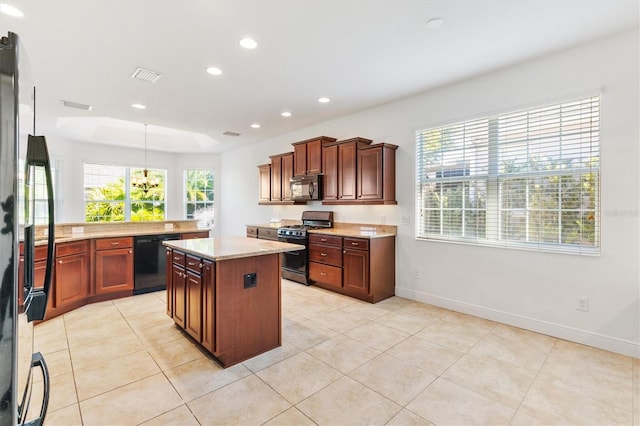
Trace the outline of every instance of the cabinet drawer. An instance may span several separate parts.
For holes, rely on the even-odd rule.
[[[344,248],[347,249],[353,249],[368,250],[369,248],[369,241],[368,239],[346,238],[344,240]]]
[[[181,252],[173,250],[172,259],[173,263],[184,267],[185,265],[185,254]]]
[[[309,242],[311,243],[329,245],[341,247],[342,245],[342,237],[338,236],[330,236],[330,235],[310,233],[309,236]]]
[[[200,258],[191,255],[187,255],[186,258],[186,267],[187,269],[196,273],[199,274],[201,273],[203,264],[202,263]]]
[[[338,267],[332,266],[327,265],[315,262],[309,262],[309,277],[313,282],[317,282],[325,284],[333,287],[340,288],[342,287],[342,269]]]
[[[273,240],[277,240],[278,238],[277,229],[265,228],[258,228],[258,238],[265,239]]]
[[[56,251],[56,257],[68,256],[69,255],[87,252],[87,240],[80,241],[57,244],[55,249]]]
[[[104,250],[120,248],[131,248],[133,245],[133,239],[130,237],[122,237],[118,238],[111,238],[97,239],[95,240],[96,244],[96,250]]]
[[[249,237],[253,238],[257,238],[258,234],[258,229],[259,228],[255,227],[248,226],[246,229],[246,236]]]
[[[326,245],[310,244],[309,249],[309,260],[312,262],[317,262],[331,265],[341,267],[342,265],[342,251],[341,247],[327,246]]]
[[[204,238],[208,238],[209,236],[209,232],[207,231],[199,231],[201,232],[182,233],[181,235],[181,239],[191,239]]]

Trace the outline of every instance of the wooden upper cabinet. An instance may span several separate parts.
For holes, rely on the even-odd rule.
[[[269,202],[271,199],[271,164],[258,165],[259,173],[259,202]]]
[[[294,145],[294,176],[307,175],[307,147],[306,143],[298,143]]]
[[[263,176],[261,171],[260,183],[261,187],[260,192],[260,201],[265,202],[269,201],[274,204],[285,201],[291,201],[291,196],[290,179],[293,175],[294,165],[294,152],[280,154],[271,156],[269,187],[270,195],[268,200],[266,196],[267,191],[263,186],[266,181],[266,169]]]
[[[366,148],[358,150],[357,167],[357,199],[363,201],[380,201],[386,204],[396,204],[395,195],[395,153],[397,146],[389,144],[377,144]]]
[[[282,156],[271,156],[271,201],[278,201],[282,200]]]
[[[338,145],[324,146],[322,152],[324,168],[323,195],[323,200],[338,200]]]
[[[307,174],[320,174],[323,172],[322,161],[322,139],[318,139],[308,142],[307,143]]]
[[[324,173],[323,164],[323,147],[325,144],[335,142],[335,138],[324,136],[323,136],[294,143],[294,176],[314,174],[320,174]]]
[[[356,162],[357,160],[356,143],[346,143],[338,146],[338,200],[356,200]]]
[[[357,169],[358,151],[362,148],[368,146],[372,140],[361,138],[353,138],[351,139],[338,142],[338,174],[337,178],[338,186],[338,200],[343,201],[353,201],[357,199]]]
[[[294,153],[289,153],[289,154],[282,156],[282,167],[281,172],[282,180],[281,178],[282,188],[282,200],[287,201],[292,200],[292,196],[291,189],[290,180],[294,175]]]

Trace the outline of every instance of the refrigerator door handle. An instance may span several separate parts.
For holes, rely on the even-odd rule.
[[[48,368],[46,364],[45,360],[43,356],[40,352],[35,352],[32,357],[32,368],[36,367],[40,367],[43,375],[43,400],[41,408],[39,417],[35,419],[22,423],[23,426],[41,426],[43,425],[48,406],[50,391],[50,380]]]
[[[44,136],[37,136],[29,135],[25,165],[27,172],[31,165],[44,167],[47,194],[48,214],[48,236],[46,268],[43,288],[33,288],[31,301],[27,316],[29,321],[38,320],[44,320],[46,312],[47,301],[50,296],[50,292],[53,268],[55,231],[54,209],[53,186],[49,156],[46,141]]]

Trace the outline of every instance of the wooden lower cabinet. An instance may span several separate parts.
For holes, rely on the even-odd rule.
[[[133,291],[134,285],[133,240],[130,236],[125,238],[114,238],[100,239],[95,241],[95,294],[100,295],[123,291]]]
[[[201,342],[202,334],[202,276],[193,272],[188,269],[185,283],[186,299],[185,329],[187,333],[191,335],[196,341]]]
[[[346,290],[360,293],[365,297],[369,291],[369,269],[370,265],[369,258],[369,250],[360,250],[348,248],[345,248],[343,255],[343,285]]]
[[[184,269],[174,264],[172,274],[173,309],[172,316],[174,320],[180,327],[185,328],[186,324],[186,278],[187,276]]]
[[[55,289],[54,293],[55,299],[55,309],[61,309],[69,306],[82,305],[89,292],[88,257],[88,241],[81,241],[59,244],[56,247],[55,268],[53,285]]]
[[[226,367],[235,364],[281,345],[281,316],[280,267],[279,254],[273,254],[215,262],[205,259],[198,259],[199,263],[190,269],[189,261],[196,258],[173,249],[171,275],[173,300],[174,300],[172,317],[175,323],[212,354]],[[249,274],[256,274],[256,285],[247,287],[244,277]]]
[[[165,262],[166,268],[166,312],[169,317],[173,317],[173,311],[174,295],[172,275],[173,264],[172,259],[173,249],[166,247],[166,258]]]
[[[46,269],[47,246],[36,246],[34,252],[34,272],[33,283],[36,288],[40,288],[44,287],[44,281]],[[20,252],[18,272],[18,308],[22,310],[24,299],[24,243],[21,242],[19,248]],[[49,296],[47,311],[54,303],[53,297]]]
[[[395,236],[368,239],[360,238],[341,237],[312,233],[309,238],[309,277],[316,286],[347,295],[372,303],[388,298],[395,294]],[[335,253],[338,246],[340,250],[339,258]]]
[[[215,290],[214,285],[215,263],[207,260],[203,260],[202,277],[202,327],[201,342],[202,346],[210,352],[215,353]]]

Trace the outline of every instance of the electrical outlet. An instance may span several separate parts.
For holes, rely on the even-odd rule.
[[[581,297],[579,299],[578,297],[576,309],[580,311],[587,312],[589,309],[589,298]]]
[[[401,224],[404,225],[410,225],[410,220],[409,216],[401,216]]]
[[[419,270],[415,269],[417,270],[413,270],[413,278],[416,279],[420,279],[420,275]]]
[[[386,222],[386,216],[382,215],[380,218],[380,224],[385,224]]]
[[[174,224],[172,223],[165,223],[164,226],[165,230],[173,230],[174,228]]]

